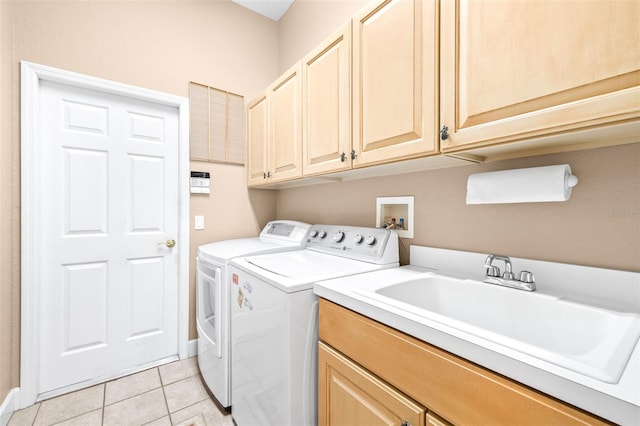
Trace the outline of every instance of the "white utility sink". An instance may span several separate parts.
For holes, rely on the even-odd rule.
[[[399,309],[409,314],[448,326],[477,337],[607,383],[618,382],[640,335],[640,316],[635,313],[620,312],[573,302],[537,292],[530,292],[502,287],[468,279],[452,277],[429,272],[415,276],[417,278],[369,289],[353,289],[355,293]]]

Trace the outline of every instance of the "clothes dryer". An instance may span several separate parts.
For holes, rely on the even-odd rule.
[[[317,317],[318,301],[313,292],[313,282],[399,266],[398,239],[396,232],[383,229],[325,225],[314,225],[310,232],[306,249],[288,252],[235,258],[231,263],[232,285],[232,371],[233,417],[238,426],[260,425],[265,426],[294,425],[298,426],[315,425],[317,421],[317,346],[318,332]]]
[[[232,405],[231,389],[230,318],[230,281],[229,266],[231,259],[238,256],[299,250],[304,247],[311,225],[293,221],[272,221],[267,224],[258,237],[227,240],[199,246],[197,254],[196,290],[198,349],[198,362],[201,373],[207,386],[221,405],[227,408]]]

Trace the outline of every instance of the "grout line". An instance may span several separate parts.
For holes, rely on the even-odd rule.
[[[104,412],[103,408],[98,408],[82,413],[81,413],[72,417],[61,420],[60,421],[53,424],[51,425],[53,426],[57,425],[61,423],[67,422],[71,420],[76,419],[80,417],[94,412],[100,410],[104,413]]]
[[[157,368],[158,375],[160,376],[161,389],[162,389],[165,405],[169,419],[169,423],[173,425],[173,421],[171,417],[171,413],[169,408],[168,406],[168,402],[165,390],[165,387],[162,380],[162,376],[160,373],[159,368]]]
[[[160,368],[158,367],[156,367],[157,372],[160,379],[160,383],[161,387],[164,387],[165,385],[163,381],[163,378],[161,373],[160,372]]]
[[[110,383],[108,382],[106,383],[104,383],[103,402],[102,406],[101,425],[104,425],[105,409],[106,401],[106,397],[107,383]]]
[[[41,402],[37,402],[38,406],[36,410],[36,415],[34,417],[32,423],[31,421],[31,426],[34,426],[38,415],[40,410],[42,406],[42,404]]]

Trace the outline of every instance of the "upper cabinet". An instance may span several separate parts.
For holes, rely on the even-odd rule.
[[[332,172],[347,170],[351,167],[351,25],[349,22],[306,56],[302,61],[303,87],[303,176],[311,176]]]
[[[270,162],[271,182],[275,182],[302,177],[302,157],[301,86],[301,73],[300,64],[298,63],[281,76],[270,88],[269,97],[270,130],[271,158]]]
[[[248,175],[248,186],[259,186],[302,177],[302,141],[301,100],[301,69],[299,63],[286,72],[263,93],[248,105],[247,111],[248,159],[247,165]]]
[[[265,91],[247,106],[247,179],[248,186],[255,186],[266,183],[267,179],[268,161],[268,114],[267,91]]]
[[[441,142],[445,152],[555,135],[636,120],[640,117],[640,50],[637,45],[640,38],[640,1],[589,1],[581,3],[557,1],[451,1],[441,2],[441,125],[448,127],[448,134]],[[620,135],[605,132],[605,139],[614,140]]]
[[[306,56],[303,60],[303,140],[304,176],[312,176],[438,153],[437,127],[438,123],[437,95],[438,91],[437,66],[438,20],[438,2],[414,0],[374,0],[358,13],[355,17]]]
[[[438,152],[437,128],[438,124],[437,94],[438,90],[438,2],[415,0],[380,0],[370,3],[352,19],[353,31],[353,133],[354,167],[383,163]]]
[[[249,164],[249,186],[298,180],[303,177],[352,178],[410,171],[564,151],[640,141],[640,24],[640,2],[632,0],[576,2],[527,0],[511,1],[465,0],[374,0],[268,89],[266,165]],[[259,162],[260,142],[264,128],[250,128],[263,112],[258,100],[249,105],[249,127],[250,161]]]

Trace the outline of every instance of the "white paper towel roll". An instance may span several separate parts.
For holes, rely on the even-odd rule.
[[[577,177],[573,176],[569,165],[560,165],[548,166],[520,169],[481,173],[470,175],[467,184],[467,204],[486,204],[509,203],[536,202],[565,201],[569,199],[572,191],[572,187],[576,185],[578,181]]]

